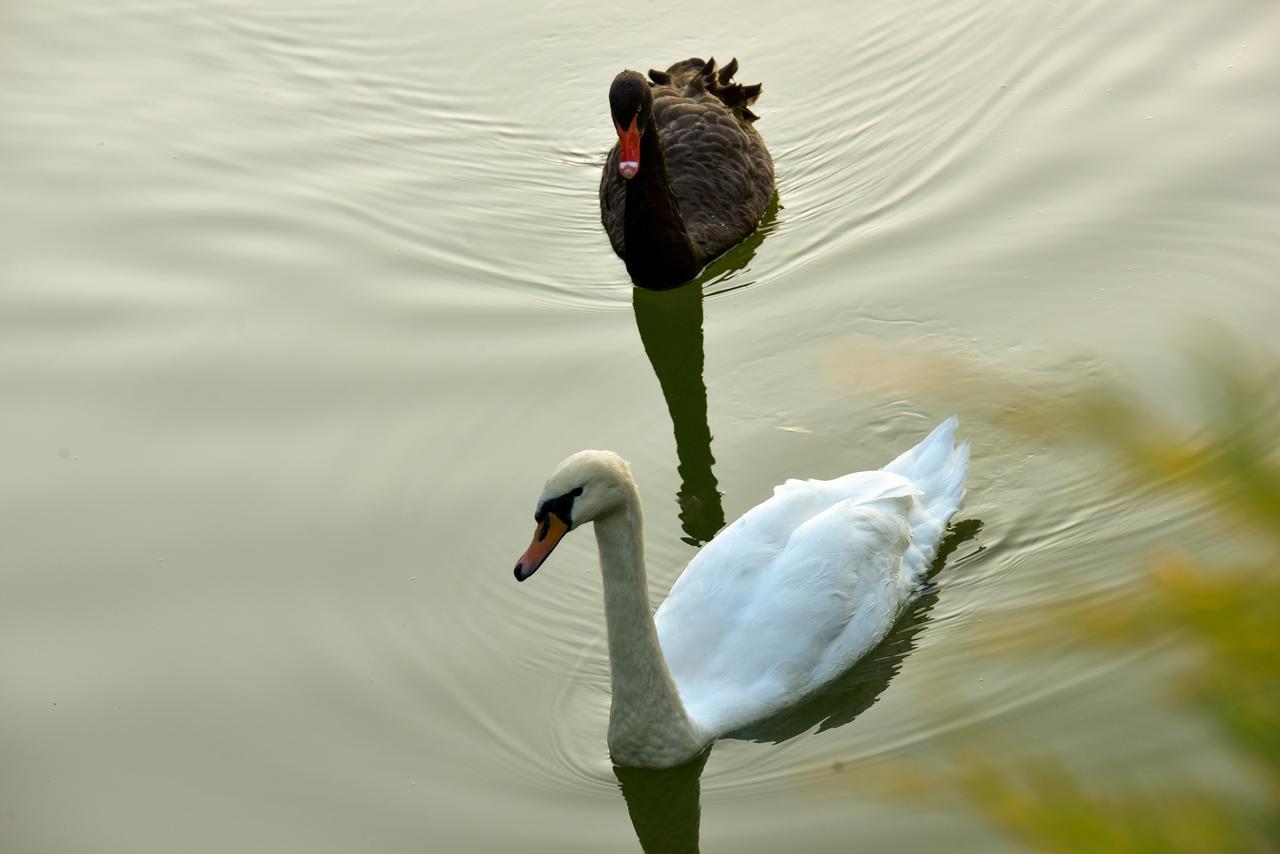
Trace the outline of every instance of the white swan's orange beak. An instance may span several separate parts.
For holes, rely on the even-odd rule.
[[[619,161],[618,165],[619,173],[626,179],[631,179],[638,173],[640,162],[640,132],[637,126],[638,116],[633,118],[629,126],[625,130],[615,121],[615,126],[619,139]]]
[[[570,527],[553,512],[548,512],[536,531],[532,542],[516,564],[514,574],[517,581],[523,581],[529,578],[541,565],[568,531]]]

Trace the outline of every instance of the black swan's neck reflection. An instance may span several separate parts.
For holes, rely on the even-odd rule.
[[[779,204],[775,193],[756,232],[708,266],[695,281],[673,289],[661,291],[633,289],[633,307],[642,343],[660,384],[673,425],[681,484],[677,497],[684,540],[694,546],[706,544],[725,523],[721,497],[713,470],[707,389],[704,380],[703,287],[717,287],[728,291],[746,284],[724,285],[747,269],[761,243],[775,229]]]
[[[681,485],[678,493],[679,515],[686,542],[699,546],[709,541],[724,524],[724,513],[713,468],[706,387],[703,378],[702,291],[696,282],[676,290],[661,292],[634,289],[633,305],[642,343],[660,384],[673,425]]]
[[[814,729],[820,732],[847,724],[873,705],[889,685],[915,647],[941,592],[931,584],[924,595],[906,612],[882,642],[821,693],[795,707],[741,731],[725,737],[766,742],[780,742]],[[699,852],[701,774],[710,754],[710,749],[689,762],[676,768],[659,770],[613,767],[638,839],[646,853],[671,852]],[[978,519],[955,522],[941,543],[928,577],[935,576],[958,546],[977,536],[983,525]]]

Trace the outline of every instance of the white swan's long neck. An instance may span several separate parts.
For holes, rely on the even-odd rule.
[[[687,717],[676,686],[663,656],[649,604],[643,552],[641,510],[634,486],[629,484],[631,496],[624,507],[599,517],[594,521],[602,571],[612,684],[612,700],[608,740],[612,758],[620,764],[648,767],[668,767],[694,756],[705,743]]]

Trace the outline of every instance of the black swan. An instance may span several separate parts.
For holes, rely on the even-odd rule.
[[[610,108],[619,140],[608,156],[599,191],[602,221],[615,252],[624,259],[631,278],[639,286],[651,288],[671,287],[694,278],[704,265],[754,232],[774,192],[773,164],[763,140],[752,124],[758,117],[748,108],[761,93],[761,84],[746,86],[730,82],[738,66],[736,58],[718,70],[715,61],[693,58],[674,64],[664,72],[651,70],[648,80],[632,70],[617,74],[609,90]]]

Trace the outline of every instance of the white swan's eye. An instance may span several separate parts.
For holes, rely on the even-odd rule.
[[[580,486],[564,494],[547,500],[543,502],[534,516],[535,522],[542,525],[551,514],[556,515],[567,524],[571,523],[573,502],[576,497],[582,495],[584,487]]]

